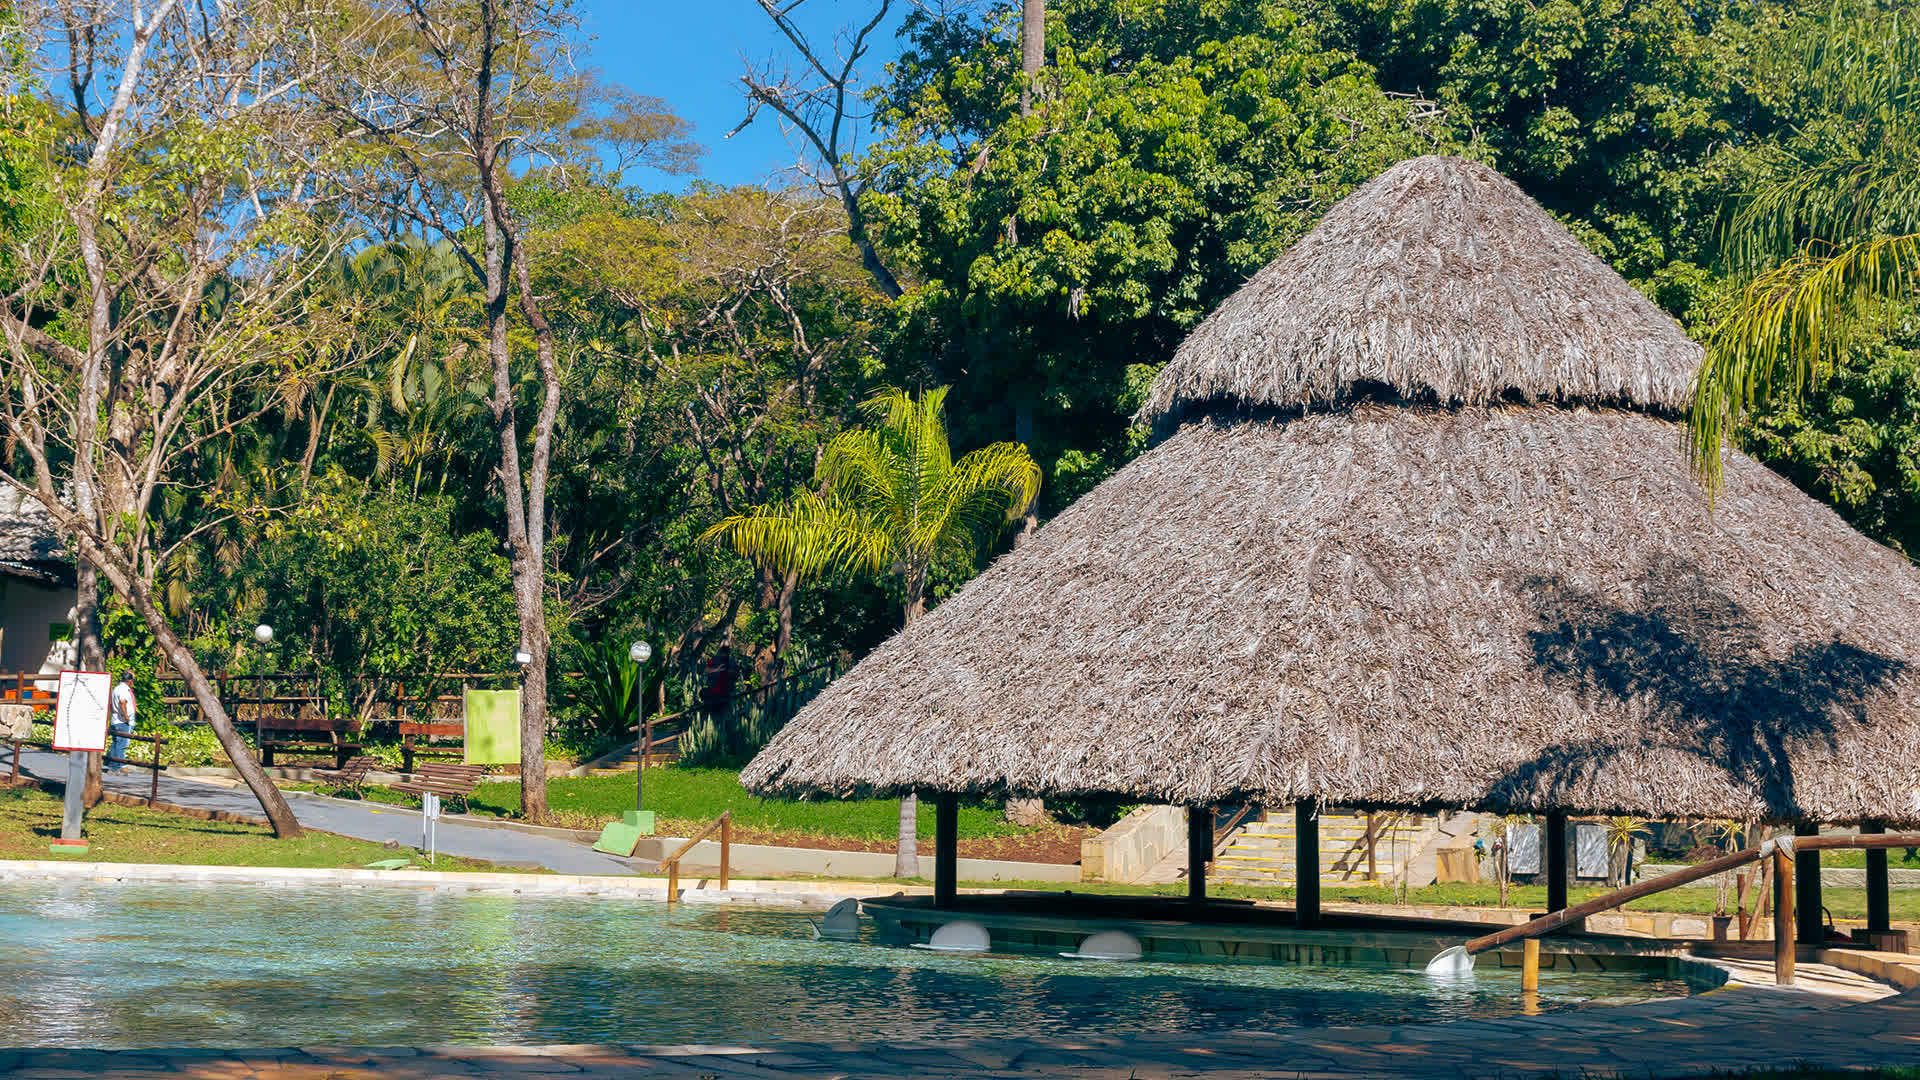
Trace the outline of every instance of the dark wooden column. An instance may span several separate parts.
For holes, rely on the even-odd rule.
[[[1188,874],[1188,900],[1195,903],[1203,903],[1206,899],[1206,885],[1207,867],[1213,853],[1213,809],[1208,806],[1189,806],[1187,810],[1189,859]]]
[[[935,845],[934,874],[935,906],[942,908],[953,907],[957,896],[957,823],[958,801],[956,795],[942,792],[935,795]]]
[[[1296,873],[1296,916],[1299,929],[1317,929],[1320,923],[1320,849],[1317,824],[1317,802],[1308,798],[1295,804],[1296,832],[1295,869]]]
[[[1824,940],[1824,918],[1821,889],[1820,855],[1818,851],[1795,851],[1795,890],[1796,938],[1800,944],[1822,944]],[[1817,836],[1820,831],[1816,823],[1802,823],[1795,826],[1794,832],[1797,837]]]
[[[1890,890],[1888,849],[1868,849],[1865,853],[1866,872],[1865,881],[1867,900],[1867,931],[1890,931]],[[1864,823],[1860,830],[1862,834],[1872,835],[1885,834],[1886,826],[1882,823]]]
[[[1565,812],[1549,812],[1545,817],[1544,829],[1545,833],[1542,855],[1547,874],[1547,911],[1556,912],[1568,907],[1568,841],[1569,829]]]

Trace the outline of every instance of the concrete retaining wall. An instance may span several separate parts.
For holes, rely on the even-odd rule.
[[[1154,805],[1136,808],[1120,821],[1096,837],[1082,841],[1081,880],[1126,883],[1137,882],[1154,866],[1167,856],[1184,849],[1186,842],[1186,811],[1183,807]]]
[[[1822,888],[1865,888],[1866,872],[1864,868],[1846,868],[1822,867],[1821,876]],[[1892,889],[1920,889],[1920,870],[1889,869],[1889,884]],[[1645,880],[1687,868],[1676,864],[1647,864],[1635,866],[1636,880]],[[1694,884],[1701,887],[1717,887],[1717,880],[1723,877],[1730,888],[1734,886],[1736,871],[1731,871],[1704,879]],[[1742,867],[1742,871],[1750,872],[1752,867]]]

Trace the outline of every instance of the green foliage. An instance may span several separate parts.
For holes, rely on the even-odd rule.
[[[1011,432],[1049,466],[1066,450],[1101,456],[1107,469],[1124,460],[1132,366],[1164,362],[1187,329],[1354,187],[1402,157],[1458,145],[1428,107],[1381,93],[1367,64],[1325,42],[1316,28],[1279,2],[1064,0],[1048,5],[1049,62],[1030,116],[1018,114],[1017,25],[1005,9],[918,11],[906,23],[907,46],[878,95],[884,139],[870,163],[881,178],[868,202],[890,250],[920,282],[898,304],[900,354],[954,387],[960,441],[973,445]],[[1067,465],[1071,477],[1086,475],[1089,465],[1077,457]],[[1051,509],[1082,484],[1075,480],[1054,494]]]
[[[1853,526],[1912,557],[1920,554],[1920,354],[1910,333],[1897,344],[1882,337],[1857,343],[1829,376],[1801,395],[1782,394],[1758,404],[1738,432],[1737,445],[1834,509]]]
[[[836,571],[900,573],[907,586],[906,617],[909,622],[922,607],[928,572],[936,559],[951,553],[971,553],[984,537],[1025,511],[1039,493],[1040,473],[1023,446],[1001,442],[952,460],[944,418],[945,387],[914,398],[899,390],[883,390],[862,407],[872,427],[843,432],[825,447],[818,472],[825,496],[803,491],[791,503],[727,517],[707,533],[779,575],[796,574],[808,579]]]
[[[1793,398],[1822,383],[1856,355],[1866,331],[1910,324],[1920,297],[1920,171],[1912,166],[1920,157],[1920,25],[1907,13],[1850,0],[1834,5],[1824,22],[1777,41],[1756,62],[1761,74],[1778,76],[1778,107],[1795,121],[1790,137],[1760,152],[1757,180],[1729,226],[1728,251],[1734,267],[1754,273],[1708,334],[1708,355],[1696,382],[1691,422],[1694,459],[1710,483],[1719,481],[1720,447],[1742,416],[1775,397]]]
[[[573,650],[571,658],[578,675],[572,682],[572,691],[579,715],[593,734],[603,737],[630,728],[637,722],[642,682],[640,666],[628,656],[628,643],[607,639],[597,643],[580,645]]]
[[[890,800],[842,800],[808,801],[766,800],[751,795],[739,786],[737,769],[674,767],[647,770],[645,778],[646,804],[662,817],[703,823],[731,810],[735,824],[750,828],[879,842],[893,841],[897,832],[898,802]],[[557,811],[612,820],[633,807],[634,779],[630,775],[552,779],[549,783],[550,807]],[[958,835],[964,838],[1016,835],[1031,831],[1007,822],[997,805],[961,804]],[[518,782],[504,781],[478,784],[473,795],[474,809],[504,815],[518,812]],[[920,808],[918,821],[919,835],[932,836],[933,808],[929,805]]]
[[[1766,141],[1779,123],[1757,100],[1748,58],[1755,40],[1771,33],[1775,24],[1804,0],[1706,0],[1558,0],[1530,5],[1499,0],[1308,0],[1303,9],[1329,40],[1374,66],[1383,89],[1430,98],[1442,109],[1450,130],[1477,138],[1492,163],[1563,220],[1629,280],[1653,280],[1673,266],[1712,260],[1719,205],[1727,191],[1728,146]],[[1684,312],[1693,298],[1673,295],[1671,309]]]
[[[227,614],[200,636],[199,647],[217,669],[381,674],[438,671],[507,671],[517,640],[509,566],[492,534],[455,532],[450,500],[377,490],[335,471],[316,479],[300,504],[266,522],[253,542],[236,553],[236,563],[201,588]],[[280,630],[270,646],[256,646],[245,632],[261,621]]]

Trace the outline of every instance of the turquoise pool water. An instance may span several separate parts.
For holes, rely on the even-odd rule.
[[[1470,985],[1438,985],[1405,970],[1180,964],[1098,964],[1029,956],[954,957],[860,942],[816,942],[805,912],[614,901],[327,889],[68,884],[0,887],[0,1038],[6,1045],[94,1047],[473,1044],[762,1042],[1276,1028],[1508,1015],[1520,1011],[1517,973],[1484,973]],[[1545,1011],[1687,993],[1684,982],[1622,974],[1547,974],[1539,998]]]

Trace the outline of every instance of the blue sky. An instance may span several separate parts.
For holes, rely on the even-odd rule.
[[[707,148],[702,170],[705,179],[724,184],[758,182],[792,165],[796,158],[773,115],[763,111],[754,124],[728,141],[721,138],[744,117],[745,104],[739,81],[745,57],[762,64],[785,43],[754,0],[581,0],[575,9],[590,40],[583,66],[598,67],[608,78],[637,92],[666,99],[682,117],[695,124],[695,138]],[[871,0],[808,0],[803,9],[809,30],[824,36],[834,28],[870,16],[875,9]],[[863,65],[874,78],[896,50],[896,39],[889,34],[879,38]],[[649,189],[679,190],[686,180],[638,169],[627,179]]]

